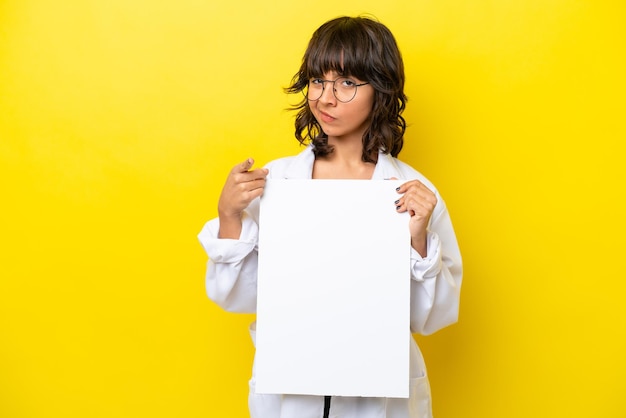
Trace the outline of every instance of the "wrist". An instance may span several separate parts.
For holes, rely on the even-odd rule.
[[[242,212],[232,212],[224,211],[218,208],[218,216],[220,220],[220,222],[224,222],[241,221],[242,216]]]
[[[419,253],[421,257],[425,258],[427,255],[427,238],[426,233],[422,235],[416,236],[412,236],[411,239],[411,245],[413,249]]]
[[[220,226],[218,233],[218,238],[237,239],[239,238],[241,233],[242,227],[242,214],[228,214],[218,213]]]

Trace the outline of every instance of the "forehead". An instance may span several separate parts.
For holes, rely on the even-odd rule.
[[[371,61],[366,58],[371,55],[365,50],[364,45],[358,43],[354,37],[330,36],[326,37],[320,37],[312,39],[308,49],[305,61],[305,71],[308,76],[320,76],[331,72],[341,76],[351,76],[362,79],[367,77]]]
[[[329,73],[334,73],[339,75],[343,75],[346,73],[344,65],[343,51],[336,48],[328,48],[330,45],[320,45],[315,48],[311,48],[309,56],[306,62],[306,71],[310,76],[321,75]]]

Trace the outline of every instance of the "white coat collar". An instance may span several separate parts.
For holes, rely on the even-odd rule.
[[[312,179],[312,173],[315,158],[312,145],[308,145],[304,150],[292,158],[284,173],[284,178],[289,179]],[[371,179],[388,179],[392,178],[403,179],[403,175],[398,164],[397,160],[390,155],[379,151],[377,164]]]

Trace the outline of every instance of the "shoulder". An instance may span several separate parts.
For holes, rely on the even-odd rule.
[[[386,162],[390,167],[386,170],[388,177],[386,178],[395,177],[405,180],[418,180],[421,182],[437,194],[439,194],[434,184],[424,175],[410,165],[388,154],[384,155]]]
[[[310,178],[315,157],[310,146],[308,146],[303,151],[296,155],[279,158],[268,163],[264,166],[269,170],[268,178]]]
[[[266,168],[271,169],[279,169],[284,167],[288,167],[296,158],[298,156],[286,156],[268,162],[265,166]]]

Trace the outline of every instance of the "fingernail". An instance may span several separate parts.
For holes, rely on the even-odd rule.
[[[400,206],[396,206],[396,210],[399,210],[400,208]]]
[[[398,187],[397,186],[396,191],[399,191],[400,189],[400,187]]]
[[[399,203],[399,199],[394,202],[396,205]]]

